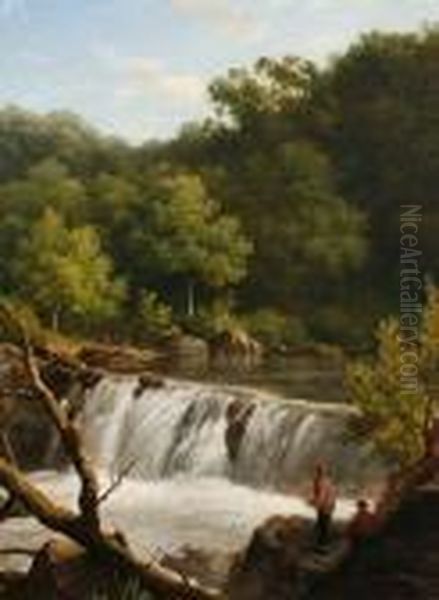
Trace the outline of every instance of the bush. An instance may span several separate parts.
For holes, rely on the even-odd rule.
[[[45,331],[36,313],[31,306],[20,301],[13,299],[0,296],[0,300],[23,325],[34,344],[39,345],[44,345],[48,342],[49,333]],[[13,325],[7,326],[0,320],[0,340],[15,343],[19,342],[19,332],[14,330]]]
[[[160,300],[157,292],[143,291],[138,305],[138,309],[134,325],[134,337],[139,341],[159,341],[169,336],[173,330],[173,316],[171,307]]]
[[[376,333],[377,345],[375,354],[368,360],[357,360],[348,365],[345,384],[350,401],[360,409],[361,416],[359,433],[372,440],[380,451],[404,467],[414,462],[423,456],[427,449],[427,435],[437,409],[436,391],[439,360],[439,292],[432,287],[428,290],[428,303],[424,310],[422,321],[419,326],[418,339],[408,343],[401,330],[399,321],[392,319],[382,322]],[[407,378],[402,369],[402,365],[407,365],[407,357],[410,353],[413,357],[409,366],[415,367],[413,376],[407,383]]]
[[[272,309],[261,309],[246,317],[246,323],[248,331],[252,336],[260,341],[266,346],[270,348],[279,348],[283,346],[292,346],[304,343],[307,339],[307,331],[301,319],[293,316],[287,316],[282,313]]]
[[[238,316],[233,313],[230,303],[226,300],[220,299],[213,302],[211,306],[201,308],[197,315],[184,317],[178,322],[187,333],[206,340],[210,340],[224,332],[244,328]]]

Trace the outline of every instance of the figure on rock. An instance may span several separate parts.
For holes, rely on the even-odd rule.
[[[310,503],[316,509],[315,541],[318,549],[325,549],[330,543],[332,519],[337,500],[337,489],[330,475],[327,465],[322,461],[316,464],[313,480]]]

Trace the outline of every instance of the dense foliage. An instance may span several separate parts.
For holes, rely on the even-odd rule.
[[[437,406],[437,375],[439,363],[439,294],[437,289],[430,287],[427,292],[428,300],[424,310],[418,338],[409,346],[401,336],[400,322],[393,318],[381,322],[376,331],[377,345],[375,356],[370,359],[360,359],[352,361],[347,367],[346,376],[346,387],[349,399],[361,411],[361,419],[354,430],[367,440],[372,439],[381,454],[390,458],[393,462],[405,467],[412,464],[425,455],[428,449],[428,435]],[[404,375],[404,365],[408,356],[412,362],[416,354],[416,360],[411,364],[416,367],[413,377],[407,379]]]
[[[233,311],[258,334],[277,345],[310,339],[362,344],[374,320],[398,308],[399,216],[401,203],[422,205],[424,213],[422,269],[434,277],[439,266],[436,227],[439,222],[439,207],[436,196],[439,185],[439,31],[430,29],[414,34],[370,34],[361,38],[343,55],[321,70],[308,61],[289,57],[279,60],[261,58],[252,68],[234,69],[213,82],[210,88],[214,116],[204,122],[186,126],[175,140],[133,148],[120,140],[105,138],[72,114],[56,113],[41,117],[10,106],[0,112],[0,292],[30,304],[44,323],[96,334],[116,331],[128,337],[138,337],[142,322],[146,336],[156,337],[195,314],[208,314],[221,305],[225,314]]]

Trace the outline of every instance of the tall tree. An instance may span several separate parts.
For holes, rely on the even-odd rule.
[[[52,209],[47,209],[41,219],[35,223],[28,237],[22,241],[18,258],[17,271],[21,273],[20,290],[25,297],[30,297],[34,303],[46,317],[50,317],[53,328],[58,329],[61,318],[76,317],[87,323],[103,320],[115,312],[123,294],[123,287],[120,281],[113,281],[111,263],[108,257],[102,253],[98,236],[92,228],[86,226],[72,229],[67,228],[60,217]]]
[[[218,204],[208,195],[201,179],[194,175],[181,174],[172,176],[164,176],[151,192],[150,206],[151,229],[145,240],[151,269],[183,279],[187,292],[187,312],[192,315],[195,310],[195,290],[197,285],[204,285],[215,289],[219,289],[238,282],[245,276],[247,259],[251,251],[251,246],[242,234],[239,223],[236,219],[222,213]]]

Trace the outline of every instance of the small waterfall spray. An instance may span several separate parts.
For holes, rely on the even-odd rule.
[[[101,466],[112,473],[118,473],[129,464],[133,464],[132,475],[147,482],[178,477],[218,477],[254,487],[279,490],[302,485],[309,477],[315,462],[323,458],[331,465],[338,480],[347,485],[361,484],[377,474],[378,464],[372,459],[370,450],[360,447],[347,439],[346,432],[354,411],[346,406],[293,400],[288,401],[250,389],[186,382],[166,381],[162,387],[148,388],[136,394],[136,378],[106,378],[100,382],[86,402],[84,414],[84,429],[88,446]]]

